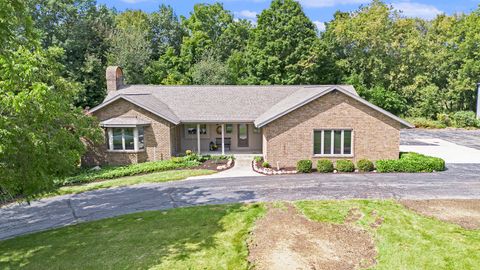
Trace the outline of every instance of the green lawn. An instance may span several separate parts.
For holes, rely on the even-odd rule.
[[[184,169],[186,170],[173,170],[134,176],[125,177],[95,182],[92,182],[87,184],[70,186],[66,186],[58,188],[55,192],[49,194],[46,196],[51,196],[68,194],[79,193],[98,189],[115,187],[131,185],[143,183],[153,183],[171,181],[184,179],[192,176],[207,175],[212,174],[216,172],[212,170],[208,170],[194,169],[190,170]]]
[[[17,238],[0,242],[0,269],[90,269],[248,269],[246,239],[255,219],[264,213],[263,205],[257,204],[245,205],[235,204],[233,205],[208,206],[174,209],[167,211],[153,211],[127,215],[120,217],[86,223]]]
[[[0,269],[202,269],[248,269],[247,256],[247,238],[255,220],[263,215],[265,210],[263,204],[230,204],[232,205],[205,206],[139,213],[72,226],[25,236],[0,242]],[[308,218],[321,222],[343,223],[348,211],[353,208],[357,208],[365,215],[356,223],[371,232],[378,250],[377,263],[372,269],[477,269],[480,264],[480,230],[466,230],[456,225],[419,215],[392,201],[358,200],[347,201],[304,201],[294,203]],[[370,225],[378,217],[383,217],[382,226],[373,229]]]
[[[371,232],[375,240],[378,252],[377,265],[372,269],[479,269],[480,263],[480,230],[467,230],[455,225],[419,215],[392,201],[352,200],[354,201],[313,201],[297,202],[296,206],[310,219],[324,222],[343,223],[349,209],[356,207],[362,211],[364,217],[357,223]],[[369,226],[376,218],[372,211],[376,211],[378,216],[385,218],[382,225],[375,230]]]

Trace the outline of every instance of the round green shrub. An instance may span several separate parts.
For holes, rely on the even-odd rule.
[[[366,159],[362,159],[357,162],[357,167],[360,171],[365,172],[370,172],[374,170],[374,165],[371,161]]]
[[[474,112],[472,111],[459,111],[454,113],[451,117],[456,128],[457,127],[461,128],[470,127],[477,127],[479,123]]]
[[[265,160],[262,164],[262,167],[267,168],[271,167],[269,166],[271,165],[267,162]]]
[[[254,159],[255,162],[262,162],[263,161],[263,157],[261,156],[255,156]]]
[[[317,161],[317,171],[322,173],[326,173],[333,172],[334,170],[334,166],[332,160],[322,159]]]
[[[353,172],[355,169],[354,163],[352,161],[348,160],[338,160],[336,163],[336,167],[339,172]]]
[[[312,170],[312,161],[310,160],[301,160],[297,162],[297,172],[304,173],[310,173]]]

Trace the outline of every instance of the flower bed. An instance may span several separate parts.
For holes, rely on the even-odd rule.
[[[282,169],[278,170],[271,167],[268,163],[264,161],[262,157],[255,157],[253,161],[252,162],[252,167],[254,171],[262,174],[269,175],[276,175],[291,174],[295,174],[298,172],[294,169]]]

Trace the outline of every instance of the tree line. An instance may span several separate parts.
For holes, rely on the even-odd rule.
[[[156,11],[149,13],[138,10],[119,11],[97,4],[95,0],[10,0],[0,2],[0,176],[0,195],[8,193],[30,195],[52,187],[54,179],[70,173],[77,168],[79,158],[85,150],[81,139],[99,139],[102,135],[92,119],[84,114],[82,108],[92,107],[100,103],[106,95],[105,69],[109,65],[122,65],[128,84],[206,84],[213,85],[236,84],[353,84],[361,96],[381,107],[400,116],[436,119],[457,111],[474,111],[476,98],[475,89],[480,76],[480,7],[468,14],[440,15],[432,20],[404,17],[382,1],[376,0],[351,12],[337,12],[321,33],[305,14],[300,4],[293,0],[273,0],[268,8],[262,11],[255,22],[235,18],[233,12],[225,9],[221,3],[195,5],[189,16],[177,16],[172,6],[160,5]]]
[[[75,0],[61,1],[35,0],[32,16],[36,27],[42,34],[42,44],[44,48],[56,46],[64,49],[63,64],[66,68],[66,76],[83,85],[84,91],[78,98],[76,104],[83,107],[97,105],[105,96],[104,69],[109,64],[122,66],[128,83],[137,84],[327,84],[345,83],[354,84],[361,96],[387,110],[402,116],[436,118],[438,114],[475,109],[475,88],[480,79],[480,8],[468,14],[440,15],[429,21],[417,18],[406,18],[386,4],[377,0],[352,12],[336,12],[333,19],[327,23],[325,32],[319,32],[297,2],[292,0],[274,0],[269,7],[259,14],[256,23],[237,18],[220,3],[196,5],[188,17],[178,17],[171,6],[160,5],[157,11],[148,13],[138,10],[116,11],[97,4],[94,0]]]

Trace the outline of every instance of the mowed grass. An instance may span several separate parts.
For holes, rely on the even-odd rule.
[[[79,193],[99,189],[116,187],[132,185],[144,183],[155,183],[179,180],[194,176],[209,175],[217,172],[212,170],[195,169],[189,170],[185,169],[183,170],[173,170],[134,176],[124,177],[119,178],[88,183],[88,184],[68,186],[61,187],[53,192],[46,195],[46,197],[51,196],[70,194]]]
[[[0,269],[105,269],[247,269],[247,237],[256,219],[264,213],[264,207],[260,204],[245,205],[235,204],[233,205],[207,206],[173,209],[166,211],[155,211],[139,213],[66,227],[7,240],[0,242]]]
[[[356,223],[371,232],[376,244],[378,253],[377,264],[373,269],[480,269],[480,230],[466,230],[457,225],[444,222],[417,214],[392,201],[353,200],[351,201],[307,201],[297,202],[296,206],[309,218],[316,221],[338,223],[343,223],[350,209],[357,208],[365,215]],[[370,226],[378,217],[384,218],[381,226],[375,229]]]

